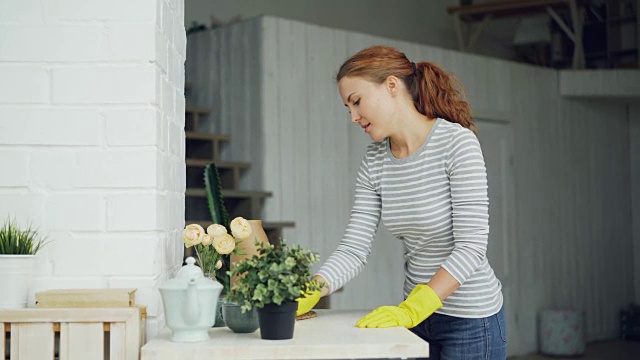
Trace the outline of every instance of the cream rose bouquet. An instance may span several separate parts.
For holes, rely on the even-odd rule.
[[[213,224],[206,228],[206,232],[200,224],[191,224],[186,226],[182,233],[182,238],[184,243],[187,248],[194,247],[196,254],[196,263],[200,266],[204,273],[208,273],[213,276],[217,270],[223,266],[223,256],[233,253],[237,255],[246,255],[241,253],[236,245],[241,241],[249,237],[252,232],[251,226],[247,220],[241,217],[237,217],[230,222],[231,235],[228,233],[225,226],[218,224]]]

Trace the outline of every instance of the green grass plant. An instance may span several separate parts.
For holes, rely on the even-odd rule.
[[[35,255],[46,243],[46,239],[39,236],[38,231],[30,225],[23,229],[18,226],[15,220],[6,219],[3,225],[0,229],[0,255]]]

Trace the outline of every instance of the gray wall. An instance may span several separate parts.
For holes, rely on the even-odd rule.
[[[220,89],[234,99],[215,105],[219,112],[233,111],[235,116],[217,118],[242,148],[261,153],[252,162],[259,171],[247,174],[275,195],[267,201],[263,218],[267,220],[294,220],[297,227],[286,232],[285,237],[319,252],[324,260],[337,245],[346,225],[352,201],[354,176],[369,139],[351,124],[337,93],[333,77],[338,67],[347,56],[371,44],[384,43],[400,48],[412,59],[428,59],[443,65],[462,80],[477,117],[508,123],[513,134],[513,170],[515,182],[515,237],[510,240],[516,251],[511,263],[515,267],[511,281],[514,321],[510,348],[512,353],[528,353],[537,350],[537,314],[541,309],[567,307],[585,310],[588,340],[615,338],[618,332],[618,310],[634,299],[630,144],[638,135],[630,135],[626,103],[561,98],[559,90],[559,72],[432,47],[270,17],[252,20],[189,37],[189,47],[216,40],[224,46],[213,52],[225,59],[219,72],[225,77],[211,77],[207,87]],[[335,308],[368,308],[400,301],[402,284],[401,245],[382,229],[378,235],[372,259],[363,273],[332,298]],[[204,81],[192,78],[191,63],[187,60],[187,81]],[[261,148],[252,147],[261,141]]]

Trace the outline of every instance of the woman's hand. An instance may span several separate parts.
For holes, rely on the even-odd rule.
[[[406,299],[397,306],[383,306],[376,309],[359,320],[356,324],[357,327],[364,328],[381,328],[401,326],[408,328],[414,328],[442,306],[440,299],[433,289],[427,285],[423,284],[418,284]]]
[[[320,291],[307,291],[300,297],[296,300],[298,303],[298,309],[295,316],[298,316],[304,314],[310,311],[319,301],[322,296],[328,295],[329,290],[328,285],[325,279],[320,276],[316,275],[313,279],[318,281],[324,284],[324,285]]]

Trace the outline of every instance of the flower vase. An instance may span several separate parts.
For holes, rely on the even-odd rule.
[[[257,312],[255,306],[250,310],[243,313],[240,305],[235,302],[226,300],[222,305],[222,313],[226,326],[235,333],[254,333],[259,327]]]
[[[221,294],[217,302],[215,310],[215,322],[213,326],[211,327],[223,327],[225,326],[225,322],[222,315],[222,305],[225,300],[224,299],[224,294]],[[218,282],[215,273],[210,273],[208,272],[203,275],[207,278],[209,278],[215,282]]]
[[[251,258],[255,255],[259,255],[259,247],[255,243],[256,240],[262,243],[269,244],[269,241],[263,228],[261,220],[248,220],[249,224],[251,225],[252,231],[251,235],[247,238],[242,240],[237,246],[239,250],[238,253],[244,253],[244,255],[239,255],[232,253],[230,255],[230,270],[233,270],[233,264]],[[230,286],[233,287],[235,280],[235,276],[230,279]]]
[[[35,267],[36,255],[0,255],[0,289],[3,289],[0,293],[0,309],[11,309],[26,308],[28,303],[28,298],[33,274]]]
[[[208,330],[215,322],[215,310],[222,287],[219,283],[203,276],[202,270],[195,265],[195,260],[192,256],[186,259],[187,264],[180,269],[175,277],[164,282],[159,288],[161,294],[167,326],[172,330],[171,341],[178,342],[189,342],[204,341],[209,339]]]

